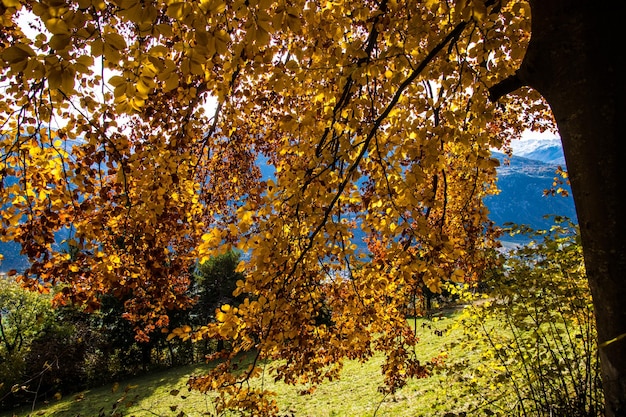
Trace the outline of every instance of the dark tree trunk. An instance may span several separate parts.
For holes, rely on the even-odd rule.
[[[536,89],[550,105],[557,122],[563,146],[581,233],[586,269],[595,307],[606,410],[606,416],[626,416],[626,163],[624,124],[626,120],[626,99],[623,48],[623,32],[626,28],[616,3],[609,4],[579,0],[530,0],[532,21],[532,37],[522,66],[516,75],[520,83]]]

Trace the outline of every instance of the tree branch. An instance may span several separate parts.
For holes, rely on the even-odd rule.
[[[489,99],[493,102],[497,102],[500,98],[509,94],[525,85],[516,72],[516,73],[506,78],[489,88]]]

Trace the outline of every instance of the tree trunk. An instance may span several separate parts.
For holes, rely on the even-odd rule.
[[[626,416],[626,198],[626,158],[624,130],[626,95],[622,45],[624,29],[620,12],[612,5],[580,0],[531,0],[532,36],[523,64],[517,74],[522,83],[536,89],[550,105],[557,122],[563,146],[580,228],[586,268],[595,308],[606,411],[607,417]]]

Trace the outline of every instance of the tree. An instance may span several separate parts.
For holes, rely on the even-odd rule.
[[[622,414],[625,395],[623,341],[625,310],[618,300],[623,284],[623,223],[618,182],[604,183],[602,177],[619,178],[621,146],[616,138],[623,81],[606,39],[615,39],[615,18],[581,2],[465,0],[452,2],[397,0],[350,2],[248,0],[187,2],[79,0],[75,2],[2,0],[0,15],[5,29],[0,37],[2,116],[1,132],[3,239],[19,242],[31,261],[23,281],[70,284],[57,301],[72,300],[97,309],[98,295],[109,291],[126,299],[124,316],[136,324],[137,337],[146,340],[154,329],[168,326],[168,309],[187,306],[188,267],[233,246],[250,255],[235,294],[251,294],[238,306],[227,306],[196,337],[220,337],[232,340],[232,356],[254,348],[258,358],[285,358],[275,377],[291,382],[335,377],[344,358],[368,358],[375,349],[386,353],[386,390],[401,388],[406,378],[428,372],[411,354],[416,342],[404,318],[405,307],[424,284],[436,292],[444,281],[474,281],[488,262],[483,250],[495,244],[481,197],[494,191],[496,161],[490,157],[490,147],[505,147],[527,129],[554,129],[553,109],[568,162],[597,317],[609,416]],[[198,390],[218,385],[233,394],[238,382],[261,372],[256,360],[248,372],[233,374],[228,359],[216,372],[190,382]],[[249,391],[243,406],[272,411],[272,403],[263,392]],[[54,244],[54,231],[69,228],[73,256],[64,255]],[[370,262],[363,264],[358,239],[363,233],[376,249]],[[261,182],[258,160],[262,159],[275,169],[273,179]],[[332,312],[329,320],[318,320],[321,309]],[[16,23],[27,12],[29,24]],[[39,29],[29,36],[27,24]]]
[[[25,291],[10,277],[0,276],[0,359],[4,360],[8,356],[18,353],[21,349],[27,346],[51,317],[50,297]]]
[[[555,116],[562,141],[581,230],[586,270],[594,301],[604,386],[608,416],[626,415],[626,357],[625,353],[626,314],[621,295],[625,285],[626,258],[624,254],[626,225],[622,214],[626,208],[623,197],[624,186],[620,180],[624,174],[624,167],[619,158],[626,153],[620,127],[624,106],[622,98],[625,92],[625,81],[619,74],[623,68],[622,60],[616,57],[610,39],[618,39],[618,18],[580,1],[531,1],[532,21],[532,37],[524,59],[518,70],[499,85],[510,87],[502,91],[492,90],[495,98],[522,85],[530,86],[539,91],[548,102]]]
[[[237,287],[237,281],[244,280],[246,275],[236,271],[241,259],[241,254],[232,250],[211,258],[196,266],[194,273],[194,282],[192,290],[197,299],[189,315],[194,326],[199,327],[215,320],[216,312],[224,305],[237,305],[244,301],[245,297],[242,293],[237,297],[232,296]],[[209,348],[210,339],[204,339],[204,346],[201,350],[202,355],[213,353],[215,349],[221,351],[225,347],[223,339],[218,339],[216,348]]]
[[[230,251],[210,259],[201,264],[199,264],[194,274],[198,299],[194,306],[194,314],[198,315],[201,324],[205,324],[214,318],[214,311],[225,304],[235,304],[244,300],[238,300],[232,295],[237,287],[237,281],[245,279],[245,275],[236,270],[241,258],[240,254],[234,251]]]

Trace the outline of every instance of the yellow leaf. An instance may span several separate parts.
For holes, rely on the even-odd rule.
[[[183,20],[186,16],[190,14],[192,9],[189,3],[183,2],[177,2],[169,5],[166,13],[168,16],[179,20]]]
[[[62,86],[62,71],[58,68],[53,68],[48,74],[48,82],[50,89],[56,90]]]
[[[151,92],[154,86],[154,81],[145,77],[141,77],[139,81],[136,85],[136,87],[139,97],[146,98]]]
[[[218,1],[212,1],[211,3],[210,10],[212,13],[216,13],[219,14],[224,12],[226,8],[226,4],[225,2],[221,0],[216,0]]]
[[[60,51],[65,49],[71,46],[71,38],[69,34],[65,33],[63,34],[57,34],[53,35],[49,42],[50,47],[55,50]]]
[[[97,57],[101,56],[103,54],[103,50],[104,44],[101,39],[97,39],[92,42],[91,47],[91,52],[92,56]]]
[[[71,71],[67,69],[63,71],[62,70],[61,79],[61,88],[63,92],[68,93],[72,92],[74,89],[75,78],[75,74],[74,71]]]
[[[259,26],[256,31],[255,33],[255,37],[254,38],[257,43],[257,44],[264,45],[268,43],[269,43],[270,36],[268,32],[266,30]]]
[[[131,106],[134,110],[139,110],[145,106],[145,100],[140,98],[134,97],[133,97],[130,102]]]
[[[22,218],[22,213],[19,213],[19,212],[10,217],[9,224],[12,226],[17,226]]]
[[[125,83],[126,83],[126,79],[124,77],[117,75],[113,76],[109,79],[109,85],[110,83],[113,87],[117,87]]]
[[[222,323],[226,321],[227,317],[227,315],[223,312],[221,311],[217,311],[215,317],[217,321],[222,322]]]
[[[159,24],[155,26],[155,31],[165,37],[169,38],[173,36],[173,31],[171,26],[167,24]]]
[[[75,64],[76,69],[80,72],[85,73],[89,72],[94,63],[94,58],[91,56],[87,55],[83,55],[76,59],[76,66]]]
[[[453,273],[451,277],[451,280],[454,282],[460,283],[464,282],[464,272],[460,269],[456,269]]]
[[[108,33],[104,35],[104,40],[106,44],[107,45],[114,49],[118,51],[124,50],[127,46],[126,42],[124,38],[124,37],[116,33]]]
[[[57,17],[53,17],[45,21],[46,28],[54,35],[69,35],[70,31],[67,23],[63,20]]]
[[[170,51],[169,49],[162,45],[157,45],[153,47],[147,52],[152,56],[155,57],[164,57],[168,55]]]
[[[170,75],[165,81],[164,91],[167,92],[171,91],[179,87],[179,79],[178,74],[174,73],[171,73]]]
[[[35,53],[29,45],[19,43],[10,47],[3,51],[0,55],[2,59],[10,64],[18,63],[27,59],[30,57],[35,56]]]

